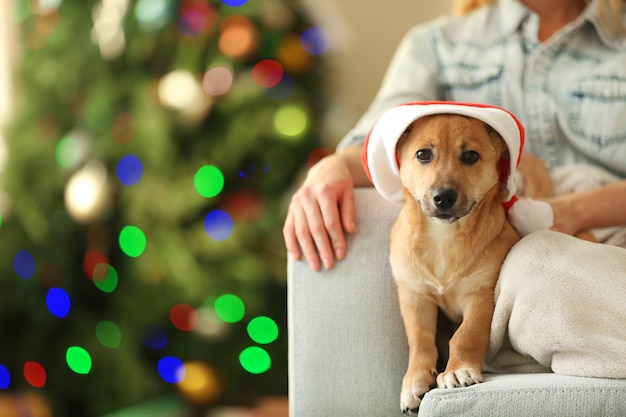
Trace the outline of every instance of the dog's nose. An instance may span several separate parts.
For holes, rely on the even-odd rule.
[[[454,189],[441,187],[441,188],[436,189],[433,195],[433,201],[436,207],[441,210],[446,210],[454,206],[458,196],[456,191]]]

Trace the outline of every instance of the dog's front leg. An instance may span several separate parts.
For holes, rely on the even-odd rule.
[[[492,286],[480,290],[473,295],[463,314],[463,321],[451,339],[449,345],[450,350],[448,362],[445,371],[437,376],[437,385],[441,388],[451,388],[470,385],[482,382],[482,364],[488,347],[491,323],[494,309],[494,291]]]
[[[438,354],[435,339],[438,306],[430,299],[417,293],[399,281],[398,288],[400,308],[408,341],[409,351],[408,368],[403,380],[401,396],[401,408],[404,414],[416,414],[424,394],[434,385],[437,373],[436,364]]]

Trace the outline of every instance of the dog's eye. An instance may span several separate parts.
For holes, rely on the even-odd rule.
[[[426,149],[422,149],[417,151],[415,156],[418,161],[422,163],[427,163],[431,161],[433,156],[431,151]]]
[[[480,155],[478,152],[472,151],[467,151],[462,154],[461,159],[462,162],[468,165],[472,165],[479,161],[480,159]]]

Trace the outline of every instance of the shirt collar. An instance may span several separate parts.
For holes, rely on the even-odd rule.
[[[585,22],[591,23],[602,41],[608,47],[614,49],[626,49],[626,35],[622,33],[615,33],[611,31],[602,23],[602,19],[600,18],[599,5],[597,0],[592,0],[583,12],[578,22],[578,27],[582,26]],[[517,31],[522,23],[533,13],[518,0],[500,0],[496,3],[499,9],[498,12],[501,25],[502,33],[505,37],[511,35]],[[622,21],[626,22],[626,10],[622,10]]]
[[[622,49],[626,48],[626,34],[611,31],[604,25],[600,16],[599,3],[597,0],[592,0],[585,10],[583,11],[582,20],[591,23],[602,41],[606,46],[615,49]],[[626,10],[622,9],[622,22],[626,22]]]

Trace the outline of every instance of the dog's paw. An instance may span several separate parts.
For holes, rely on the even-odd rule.
[[[465,387],[482,382],[482,377],[481,370],[477,368],[467,367],[462,368],[447,370],[437,376],[437,386],[440,388],[450,388]]]
[[[434,386],[437,374],[436,370],[422,370],[422,371],[410,373],[408,371],[404,378],[401,396],[401,409],[404,415],[416,415],[424,395]]]

